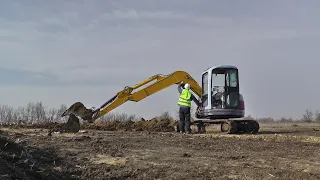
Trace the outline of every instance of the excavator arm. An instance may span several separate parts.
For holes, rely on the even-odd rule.
[[[128,101],[132,101],[136,102],[140,101],[145,98],[170,86],[174,84],[178,84],[181,82],[190,84],[190,89],[199,97],[201,97],[202,90],[200,85],[186,72],[182,71],[176,71],[168,75],[162,75],[158,74],[153,76],[146,80],[137,84],[132,87],[126,87],[121,91],[120,91],[113,97],[105,103],[99,108],[95,110],[91,109],[87,109],[81,102],[77,102],[73,104],[70,108],[65,111],[62,115],[63,116],[72,114],[80,116],[84,120],[88,120],[86,121],[92,122]],[[145,85],[150,84],[153,80],[155,82],[139,90],[138,89]],[[199,106],[198,102],[195,103]],[[134,92],[134,90],[138,90]]]

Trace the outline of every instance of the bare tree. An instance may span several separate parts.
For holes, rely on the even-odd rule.
[[[167,119],[171,121],[174,119],[167,110],[166,112],[162,113],[159,117],[159,119]]]
[[[61,122],[66,120],[66,117],[61,117],[61,116],[63,113],[64,112],[69,108],[65,105],[63,104],[61,105],[60,106],[58,110],[57,109],[56,117],[55,121],[58,122],[60,121]]]
[[[311,111],[307,109],[306,111],[305,109],[305,114],[303,114],[303,116],[302,120],[309,123],[312,122],[313,118],[313,114],[312,111]]]
[[[0,120],[3,124],[7,123],[5,117],[5,110],[4,106],[0,106]]]
[[[34,112],[34,108],[32,107],[34,107],[32,102],[29,102],[27,105],[26,109],[27,121],[29,123],[33,123],[33,121],[35,118]]]
[[[58,110],[54,108],[50,108],[52,109],[47,109],[46,112],[46,121],[49,122],[54,122],[57,118],[57,114]]]
[[[1,122],[6,124],[10,124],[14,123],[13,115],[14,111],[14,109],[13,108],[6,105],[2,105],[1,107],[0,105],[0,116]]]
[[[315,120],[320,123],[320,112],[317,110],[315,114]]]
[[[21,106],[19,107],[14,111],[17,113],[17,119],[18,121],[22,121],[27,122],[28,118],[28,116],[26,112],[26,108],[25,108]]]
[[[46,118],[45,113],[46,115],[45,110],[45,109],[42,102],[38,102],[33,105],[36,107],[34,107],[36,119],[37,123],[44,122],[45,120],[45,116]]]

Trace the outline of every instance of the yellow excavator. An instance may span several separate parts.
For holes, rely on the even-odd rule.
[[[214,66],[209,68],[202,73],[202,78],[201,87],[187,72],[181,71],[176,71],[168,75],[157,74],[144,81],[137,84],[132,87],[127,86],[100,107],[96,109],[87,109],[82,102],[77,102],[70,106],[61,116],[73,115],[80,116],[82,119],[91,123],[126,102],[131,101],[138,102],[149,96],[175,84],[180,84],[181,82],[190,84],[190,88],[199,100],[195,101],[197,108],[195,114],[196,120],[191,123],[198,125],[198,130],[204,132],[204,123],[213,124],[220,124],[220,128],[221,132],[225,132],[230,134],[239,133],[247,133],[254,134],[259,131],[259,125],[257,121],[253,120],[246,120],[242,119],[245,114],[245,108],[244,99],[239,89],[239,73],[237,67],[230,65],[221,65],[219,66]],[[141,87],[146,85],[146,87],[141,88]]]

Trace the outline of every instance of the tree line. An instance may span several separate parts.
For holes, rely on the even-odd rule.
[[[18,108],[14,108],[7,105],[0,105],[0,123],[3,124],[15,124],[19,123],[28,124],[33,124],[41,122],[58,122],[66,120],[60,116],[67,109],[67,105],[62,105],[58,108],[46,108],[43,104],[42,102],[30,102],[25,106],[19,106]]]
[[[283,117],[279,119],[275,119],[270,117],[266,117],[254,118],[251,116],[250,115],[243,118],[244,119],[255,119],[262,123],[270,123],[277,122],[281,123],[284,122],[303,122],[307,123],[318,122],[320,123],[320,112],[318,110],[314,112],[308,109],[306,109],[304,113],[300,119],[294,119],[290,117],[290,118]]]
[[[7,105],[0,105],[0,124],[29,124],[44,123],[61,122],[65,122],[67,117],[61,117],[61,115],[68,107],[63,104],[59,106],[61,107],[55,108],[46,108],[42,102],[30,102],[24,106],[21,106],[17,108],[14,108]],[[305,112],[300,119],[293,120],[292,118],[282,118],[279,120],[275,120],[269,117],[267,118],[254,118],[250,116],[245,117],[245,119],[255,119],[261,122],[269,123],[274,122],[298,122],[296,121],[304,122],[308,122],[308,123],[316,121],[320,123],[320,111],[313,112],[309,110],[305,110]],[[104,121],[126,121],[130,120],[133,121],[137,120],[141,120],[141,117],[137,117],[133,114],[121,113],[115,113],[111,112],[98,119]],[[158,118],[178,119],[178,116],[174,118],[167,112],[165,112],[158,117]]]
[[[19,106],[18,108],[14,108],[7,105],[0,105],[0,124],[34,124],[43,123],[62,122],[66,122],[68,117],[61,117],[61,115],[68,107],[63,104],[58,108],[46,108],[42,102],[30,102],[24,106]],[[139,119],[135,115],[131,115],[126,113],[109,113],[97,120],[110,121],[126,121],[130,120],[135,121],[133,120]]]

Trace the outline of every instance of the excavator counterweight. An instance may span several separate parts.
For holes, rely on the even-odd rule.
[[[131,87],[127,86],[122,90],[120,91],[97,109],[87,109],[82,102],[77,102],[70,106],[61,116],[76,115],[89,122],[93,122],[114,109],[128,101],[138,102],[149,96],[158,92],[175,84],[180,84],[181,82],[190,84],[190,88],[198,99],[199,100],[194,100],[197,106],[196,116],[199,120],[194,121],[193,123],[197,123],[201,128],[204,121],[214,124],[217,123],[221,123],[221,131],[230,133],[239,132],[257,132],[259,128],[256,121],[252,120],[229,120],[232,118],[240,118],[244,117],[244,100],[239,91],[239,86],[238,69],[233,66],[226,65],[224,66],[216,66],[208,68],[205,72],[202,73],[202,86],[199,85],[191,75],[184,71],[176,71],[168,75],[157,74]]]

